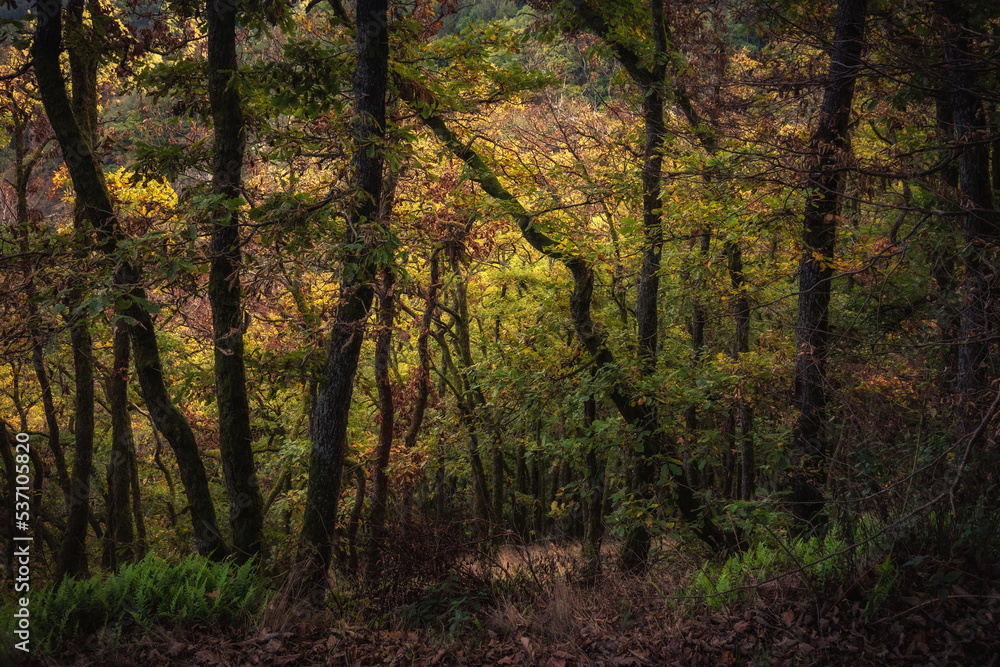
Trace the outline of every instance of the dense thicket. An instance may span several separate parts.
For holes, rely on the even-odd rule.
[[[670,0],[436,3],[156,3],[79,0],[4,18],[2,129],[2,351],[0,410],[11,431],[31,434],[37,555],[61,579],[157,552],[298,562],[311,585],[333,566],[371,576],[399,562],[392,536],[400,526],[455,524],[477,541],[579,537],[596,573],[606,530],[620,545],[621,566],[641,571],[665,539],[698,538],[720,552],[786,537],[837,532],[854,541],[887,532],[916,550],[979,565],[997,556],[995,419],[1000,161],[997,13],[958,2],[782,2]],[[12,496],[15,473],[6,466],[4,492]],[[216,506],[229,513],[228,531],[217,525]]]

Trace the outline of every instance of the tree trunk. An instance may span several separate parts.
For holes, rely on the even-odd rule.
[[[82,312],[70,323],[70,331],[74,362],[75,397],[74,456],[71,480],[71,489],[66,531],[56,566],[55,580],[59,581],[66,577],[86,578],[88,572],[86,534],[89,518],[90,484],[94,441],[94,403],[93,346],[88,324]]]
[[[59,484],[64,493],[65,500],[68,510],[70,491],[70,483],[69,474],[60,442],[60,428],[53,400],[51,385],[45,365],[43,347],[41,340],[41,331],[36,327],[32,332],[32,363],[42,394],[43,408],[49,435],[48,440],[50,450],[53,454]]]
[[[605,485],[605,468],[603,460],[598,455],[595,443],[591,442],[588,446],[585,456],[588,470],[588,501],[586,507],[584,541],[583,551],[584,559],[588,562],[587,569],[594,573],[600,571],[600,549],[603,536],[603,508]],[[584,402],[584,423],[587,428],[591,428],[596,420],[596,413],[597,403],[595,397],[591,396]]]
[[[122,292],[115,312],[126,317],[134,349],[135,367],[147,406],[154,421],[174,449],[189,502],[197,547],[200,553],[217,558],[225,557],[226,547],[220,536],[205,471],[193,433],[184,417],[171,402],[166,391],[155,332],[139,270],[127,261],[122,261],[114,275],[114,286]],[[111,200],[103,179],[101,167],[84,135],[68,98],[59,60],[61,48],[61,12],[39,12],[32,54],[39,91],[48,119],[58,140],[73,183],[76,196],[96,231],[101,248],[110,261],[115,262],[120,233]],[[68,40],[72,56],[75,42]]]
[[[132,486],[131,472],[134,465],[135,453],[128,398],[128,378],[130,359],[129,337],[126,327],[120,322],[114,326],[113,349],[113,363],[110,375],[107,379],[108,393],[112,425],[112,452],[107,468],[107,527],[102,561],[105,568],[113,571],[117,568],[120,557],[130,561],[134,554],[132,544],[134,539],[133,516],[130,505]]]
[[[530,492],[526,447],[521,443],[518,447],[515,471],[514,488],[511,493],[512,503],[512,524],[515,532],[523,539],[527,538],[528,531],[527,510],[524,505],[524,498]]]
[[[956,434],[961,438],[975,430],[988,404],[987,395],[991,379],[995,376],[994,343],[997,327],[995,276],[1000,228],[994,206],[990,168],[990,147],[983,139],[989,135],[975,72],[980,67],[964,26],[966,10],[958,2],[940,2],[941,13],[947,21],[944,49],[956,143],[960,147],[958,180],[961,189],[962,231],[965,243],[962,316],[957,365],[958,394],[957,407],[958,422]]]
[[[500,442],[495,442],[493,450],[491,454],[492,460],[492,485],[491,489],[492,501],[492,512],[493,520],[496,525],[502,524],[503,520],[503,516],[505,485],[504,471],[505,471],[503,450]]]
[[[735,335],[733,341],[731,355],[735,361],[749,352],[750,312],[749,302],[745,290],[744,276],[741,247],[737,241],[731,241],[726,244],[727,263],[733,291],[733,314],[735,325]],[[752,436],[753,426],[753,403],[741,390],[736,400],[736,422],[734,426],[737,434],[739,453],[739,472],[737,498],[746,501],[750,500],[756,489],[756,463]]]
[[[534,218],[502,184],[496,174],[468,142],[462,141],[437,114],[429,113],[422,120],[457,158],[462,160],[472,172],[472,179],[479,183],[486,194],[504,203],[520,229],[523,237],[535,250],[552,259],[562,262],[573,277],[574,283],[570,306],[576,336],[592,356],[596,370],[615,366],[615,357],[606,345],[603,333],[595,327],[591,315],[591,304],[594,281],[593,271],[585,258],[570,253],[566,248],[538,230],[534,224]],[[665,449],[661,434],[651,427],[656,425],[656,416],[648,400],[632,392],[623,381],[610,386],[609,396],[625,421],[640,433],[643,452],[660,452],[667,457],[676,457],[676,453]],[[715,547],[724,547],[733,541],[717,528],[701,507],[681,472],[671,466],[670,472],[682,518],[695,530],[699,537]],[[416,109],[422,109],[417,101],[416,90],[404,84],[399,93]],[[647,475],[652,477],[652,463],[646,463]]]
[[[389,359],[392,340],[392,329],[395,312],[395,299],[394,294],[395,276],[392,267],[384,269],[382,288],[379,297],[379,329],[376,337],[374,363],[375,379],[378,395],[380,419],[381,419],[372,490],[372,505],[369,520],[369,539],[366,570],[367,576],[376,576],[384,547],[388,492],[388,467],[394,436],[394,409],[391,383],[389,376]]]
[[[207,0],[209,92],[214,131],[212,192],[225,196],[227,200],[212,213],[211,260],[208,290],[212,311],[216,393],[219,418],[219,449],[229,503],[229,514],[234,552],[239,562],[254,557],[261,551],[263,522],[262,501],[254,463],[244,356],[244,334],[249,320],[244,317],[240,276],[242,264],[239,217],[236,209],[242,184],[242,165],[245,147],[245,134],[237,74],[236,23],[238,4],[228,0]]]
[[[371,284],[373,268],[366,259],[353,252],[345,256],[341,285],[341,298],[328,339],[327,360],[319,385],[315,415],[305,516],[302,532],[303,540],[314,553],[302,553],[313,563],[306,565],[305,578],[316,584],[321,584],[330,565],[332,541],[335,531],[346,442],[348,416],[365,324],[373,297]],[[359,0],[356,4],[356,41],[357,63],[354,79],[355,107],[355,132],[353,166],[355,187],[358,192],[358,204],[351,214],[350,234],[347,243],[364,243],[361,226],[375,221],[381,209],[383,158],[381,141],[385,134],[388,61],[387,0]]]
[[[464,367],[460,370],[454,362],[450,350],[442,336],[439,337],[439,344],[442,354],[443,369],[442,376],[456,398],[461,417],[461,422],[465,427],[469,436],[467,449],[473,485],[474,499],[474,511],[480,530],[484,524],[490,524],[491,502],[488,484],[480,452],[478,424],[471,403],[474,396],[468,388],[469,384],[465,369],[471,364],[471,354],[468,350],[462,351],[462,339],[468,340],[467,333],[463,336],[462,332],[465,328],[462,323],[460,306],[459,315],[454,324],[458,330],[457,338]],[[446,373],[450,369],[458,379],[459,387],[446,380]],[[463,361],[468,358],[468,365]],[[461,304],[461,296],[457,299]]]
[[[88,573],[86,535],[90,517],[90,482],[93,460],[95,417],[93,361],[93,344],[86,312],[81,310],[70,317],[70,334],[74,365],[75,404],[74,421],[74,460],[71,479],[66,531],[56,565],[56,581],[66,577],[86,577]],[[72,111],[79,120],[81,137],[92,152],[96,143],[97,94],[96,89],[97,64],[92,37],[87,32],[83,23],[84,0],[71,0],[67,6],[67,33],[78,48],[70,53],[70,70],[73,90]],[[90,237],[85,205],[79,199],[74,206],[74,228],[80,256],[84,258],[89,255]],[[86,294],[81,276],[72,279],[79,284],[72,286],[72,307],[79,308]]]
[[[849,149],[848,129],[855,86],[858,75],[868,0],[841,0],[833,40],[829,78],[819,116],[819,124],[811,142],[815,161],[808,175],[809,194],[803,221],[803,254],[800,262],[798,313],[796,328],[796,351],[794,405],[798,413],[793,431],[792,456],[793,515],[799,530],[807,529],[814,524],[823,505],[822,488],[825,482],[827,466],[826,401],[826,362],[829,333],[829,311],[839,199],[844,183],[843,160]]]
[[[50,379],[45,365],[44,350],[45,338],[42,331],[37,305],[31,300],[36,294],[31,270],[26,266],[25,273],[28,315],[30,322],[32,364],[41,391],[44,414],[48,431],[48,442],[56,468],[58,481],[68,510],[70,501],[70,478],[60,440],[60,428],[54,404]],[[28,188],[32,172],[42,155],[42,147],[28,155],[24,136],[27,119],[17,114],[12,114],[15,125],[12,140],[15,154],[14,177],[14,186],[16,198],[16,220],[22,234],[20,241],[21,250],[25,257],[29,256],[29,237],[32,225],[29,218],[28,199]]]
[[[348,572],[356,574],[359,568],[357,552],[357,537],[363,511],[367,480],[363,465],[357,465],[354,472],[356,482],[355,499],[347,528],[347,558],[346,567]]]
[[[429,262],[430,276],[427,291],[426,305],[422,316],[421,327],[417,341],[417,349],[419,362],[417,394],[407,431],[404,437],[404,448],[410,451],[415,445],[423,420],[426,409],[430,387],[430,361],[428,343],[429,332],[437,305],[437,291],[439,287],[439,266],[438,257],[439,251],[435,250],[431,255]]]

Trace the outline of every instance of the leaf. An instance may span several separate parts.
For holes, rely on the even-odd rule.
[[[105,300],[101,298],[95,298],[87,303],[87,312],[92,317],[96,317],[104,308],[107,304]]]
[[[151,314],[158,314],[162,309],[162,307],[149,301],[144,297],[134,294],[129,295],[129,297],[134,303]]]
[[[781,614],[781,619],[786,625],[790,625],[794,622],[795,618],[795,612],[791,610],[785,612]]]

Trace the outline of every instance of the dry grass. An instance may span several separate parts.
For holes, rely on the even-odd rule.
[[[602,567],[596,576],[588,571],[578,543],[539,543],[530,545],[505,545],[496,552],[482,557],[474,566],[481,575],[492,575],[496,581],[518,584],[499,597],[485,618],[484,626],[502,638],[526,635],[553,645],[577,646],[601,636],[616,636],[625,628],[639,632],[650,630],[661,632],[678,626],[679,616],[667,602],[697,565],[678,558],[668,550],[670,545],[659,545],[664,556],[652,571],[639,577],[621,573],[616,567],[617,544],[605,544],[601,554]]]

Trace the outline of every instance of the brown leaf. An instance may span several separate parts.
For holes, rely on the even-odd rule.
[[[781,618],[783,622],[787,625],[791,625],[795,619],[795,615],[794,611],[790,610],[782,613]]]
[[[205,597],[213,599],[217,599],[220,597],[221,593],[218,589],[214,591],[205,593]]]
[[[733,626],[733,630],[737,633],[742,633],[746,632],[749,627],[749,623],[745,621],[739,621]]]

